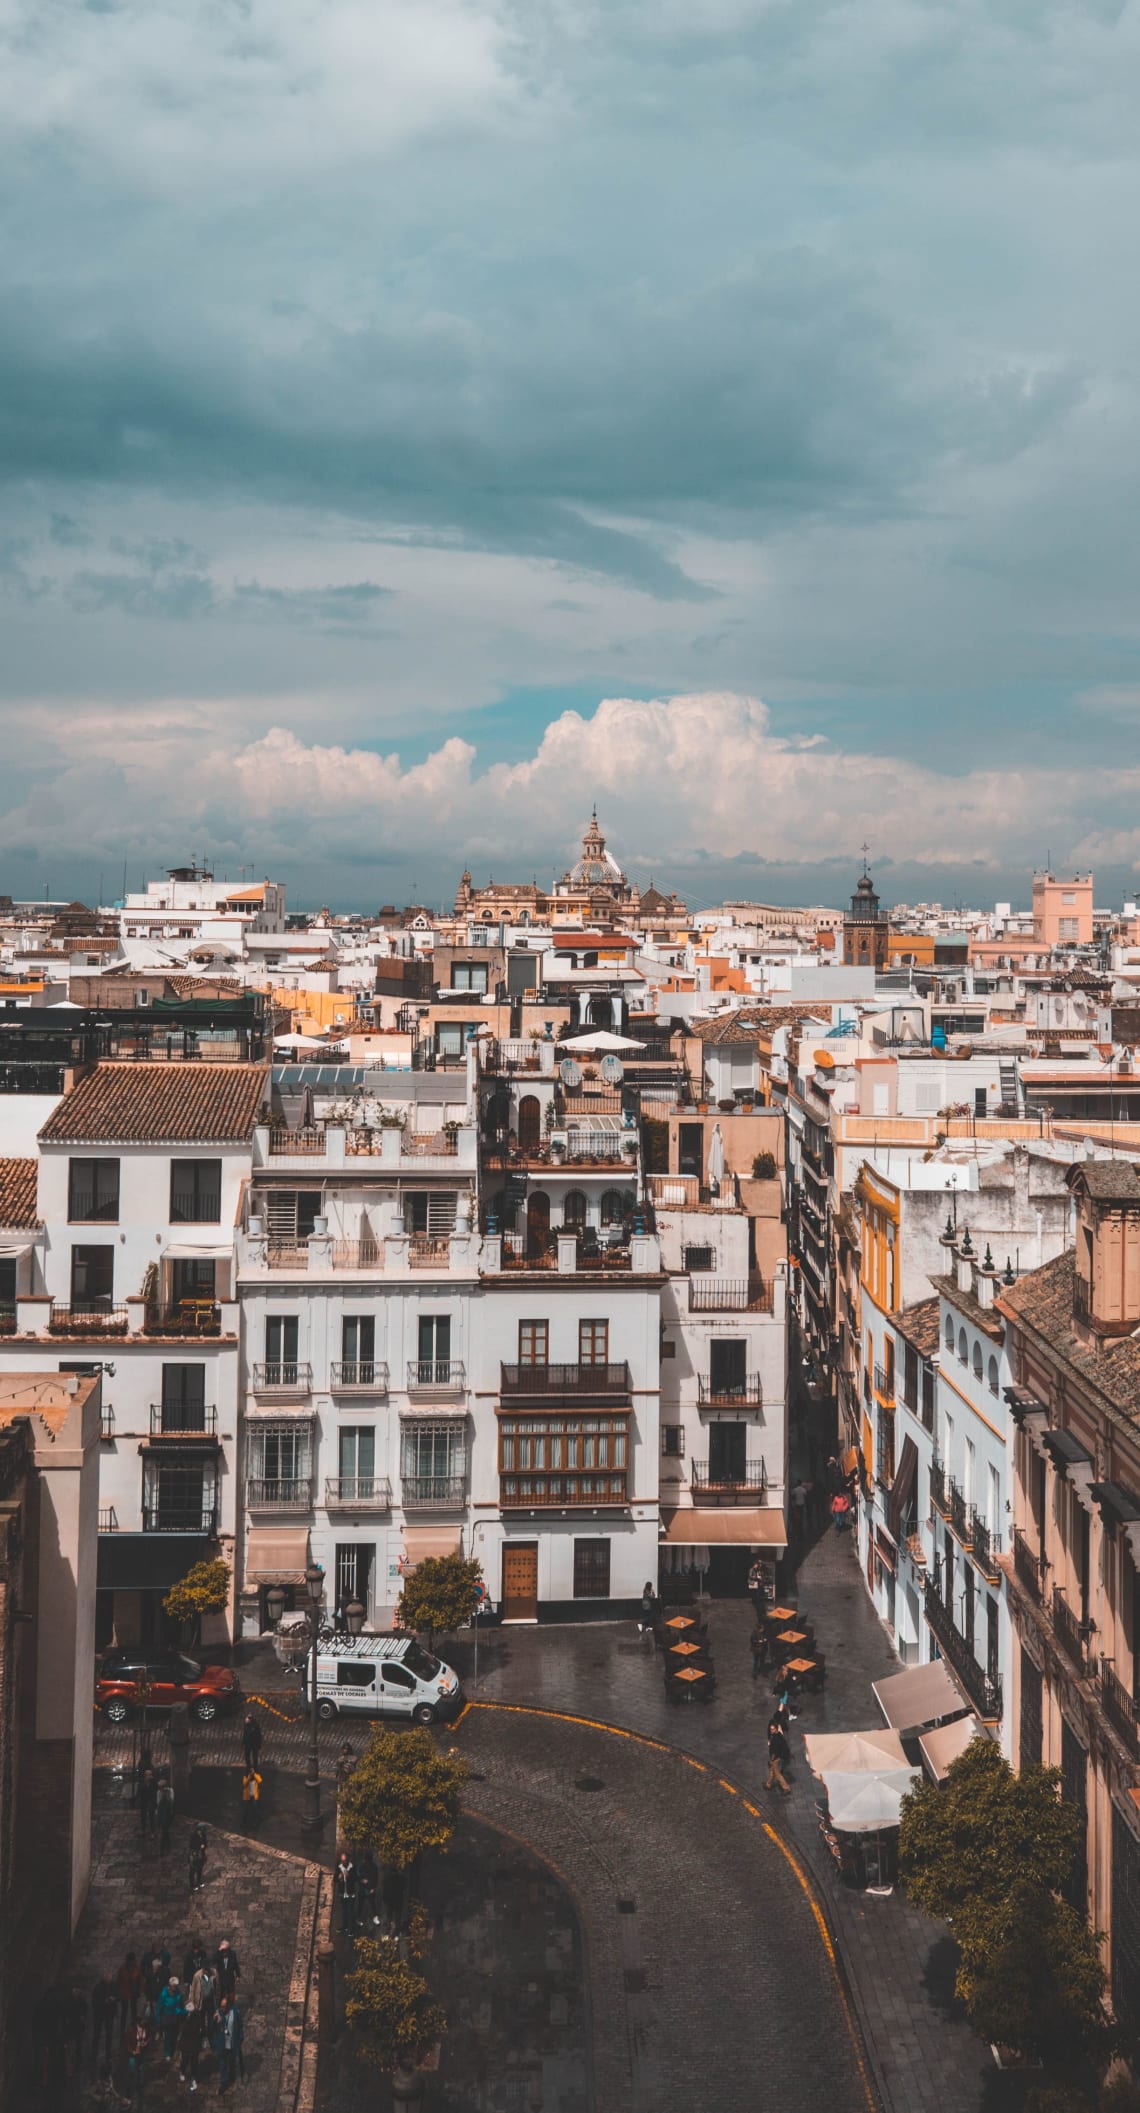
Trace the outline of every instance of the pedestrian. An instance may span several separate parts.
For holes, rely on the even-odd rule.
[[[118,1993],[114,1981],[104,1972],[93,1986],[91,1997],[92,2038],[91,2063],[93,2076],[99,2066],[101,2048],[103,2062],[109,2065],[113,2061],[115,2032],[119,2003]]]
[[[240,2076],[244,2081],[244,2065],[242,2055],[244,2028],[242,2017],[235,2000],[223,1994],[215,2015],[212,2043],[219,2062],[219,2090],[221,2094]]]
[[[638,1616],[638,1628],[641,1636],[651,1633],[655,1624],[657,1609],[657,1599],[651,1581],[646,1581],[643,1588]]]
[[[836,1532],[840,1534],[847,1530],[849,1522],[850,1500],[844,1489],[840,1488],[833,1496],[831,1502],[831,1513]]]
[[[771,1791],[778,1788],[786,1795],[791,1795],[791,1789],[783,1773],[784,1766],[791,1759],[789,1743],[778,1716],[774,1715],[769,1724],[768,1738],[769,1769],[764,1789]]]
[[[208,1842],[206,1829],[203,1823],[197,1822],[192,1826],[188,1847],[188,1872],[189,1890],[192,1894],[204,1888],[204,1873],[207,1855]]]
[[[192,2093],[197,2091],[197,2067],[205,2026],[205,2019],[201,2008],[192,2007],[188,2000],[179,2033],[179,2072],[181,2082],[188,2083]]]
[[[142,1783],[146,1772],[153,1767],[151,1747],[148,1736],[144,1735],[141,1741],[133,1772],[133,1780],[132,1803],[137,1807],[139,1803]]]
[[[146,2022],[140,2019],[135,2021],[128,2029],[125,2043],[126,2049],[128,2082],[131,2097],[137,2102],[141,2102],[145,2079],[145,2059],[150,2040],[150,2029]]]
[[[168,2064],[172,2060],[178,2043],[182,2020],[185,2015],[185,1999],[178,1976],[171,1975],[160,1993],[156,2006],[156,2025],[162,2031],[164,2050],[164,2059]]]
[[[97,2079],[93,2084],[89,2093],[89,2104],[98,2109],[104,2109],[104,2113],[126,2113],[130,2102],[120,2094],[114,2083],[111,2064],[109,2060],[101,2066]]]
[[[345,1597],[342,1593],[337,1599],[334,1611],[334,1634],[339,1636],[348,1635],[347,1606]]]
[[[833,1453],[827,1460],[827,1480],[829,1493],[833,1495],[843,1487],[843,1474],[837,1457]]]
[[[169,1853],[171,1832],[175,1813],[175,1802],[172,1786],[165,1772],[159,1778],[156,1794],[155,1813],[159,1844],[159,1854],[164,1856]]]
[[[142,1963],[142,1992],[146,2008],[144,2013],[149,2020],[153,2020],[159,1996],[169,1977],[171,1956],[165,1942],[149,1950]]]
[[[801,1540],[806,1539],[806,1524],[808,1497],[807,1487],[801,1477],[793,1486],[790,1495],[793,1523]]]
[[[208,1963],[209,1955],[199,1934],[194,1934],[190,1939],[183,1963],[182,1978],[184,1985],[189,1989],[197,1973]]]
[[[356,1761],[354,1750],[349,1742],[345,1741],[338,1755],[335,1768],[337,1789],[339,1793],[355,1769]]]
[[[243,1822],[247,1829],[256,1830],[258,1820],[262,1781],[261,1775],[252,1767],[248,1767],[243,1775],[242,1784]]]
[[[118,1994],[120,2035],[125,2034],[128,2025],[134,2023],[140,1999],[143,1992],[143,1979],[141,1967],[134,1951],[130,1950],[126,1954],[116,1973],[116,1985]]]
[[[219,1977],[217,1968],[209,1963],[203,1955],[201,1963],[196,1967],[189,1986],[188,2007],[199,2014],[203,2024],[203,2031],[207,2028],[217,2006],[219,1995]]]
[[[259,1720],[251,1713],[247,1713],[244,1721],[243,1732],[243,1756],[247,1769],[257,1769],[258,1765],[262,1741],[262,1730]]]
[[[380,1920],[378,1908],[379,1871],[372,1851],[368,1849],[357,1857],[357,1909],[359,1925],[364,1928],[378,1925]]]
[[[755,1558],[752,1563],[748,1573],[748,1591],[757,1620],[761,1619],[765,1610],[763,1568],[760,1558]]]
[[[750,1647],[752,1658],[752,1678],[756,1679],[767,1663],[769,1649],[767,1625],[765,1619],[761,1617],[755,1624],[750,1637]]]
[[[228,1939],[222,1939],[215,1956],[214,1965],[217,1975],[218,1995],[227,1997],[231,2002],[236,1998],[237,1984],[240,1974],[240,1967],[237,1955]]]
[[[140,1829],[144,1835],[155,1830],[158,1783],[153,1769],[148,1766],[142,1775],[139,1794],[139,1807]]]
[[[334,1872],[334,1887],[341,1906],[341,1932],[345,1935],[355,1935],[357,1919],[357,1878],[355,1866],[347,1850],[341,1849]]]

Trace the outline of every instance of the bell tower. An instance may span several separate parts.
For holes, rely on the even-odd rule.
[[[844,963],[849,966],[872,967],[877,971],[886,970],[888,955],[889,919],[882,910],[867,864],[868,845],[864,844],[863,870],[852,896],[849,910],[844,920]]]

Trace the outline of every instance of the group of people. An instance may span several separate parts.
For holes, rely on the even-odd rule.
[[[141,2102],[152,2057],[171,2067],[177,2059],[179,2077],[192,2093],[198,2090],[198,2065],[208,2047],[217,2058],[220,2093],[244,2077],[244,2020],[238,1997],[241,1968],[235,1948],[223,1937],[212,1954],[199,1937],[193,1937],[178,1974],[166,1942],[157,1943],[141,1955],[128,1950],[114,1974],[101,1974],[91,1995],[91,2067],[96,2079],[90,2098],[93,2105],[117,2108]],[[116,2056],[122,2056],[125,2096],[116,2080]]]
[[[841,1533],[849,1529],[855,1517],[855,1506],[859,1488],[858,1467],[852,1467],[846,1474],[834,1454],[829,1459],[827,1465],[828,1485],[830,1496],[830,1512],[836,1532]]]
[[[345,1846],[339,1853],[333,1874],[334,1890],[340,1913],[340,1929],[342,1935],[370,1934],[380,1926],[382,1919],[379,1869],[372,1851],[353,1852]]]

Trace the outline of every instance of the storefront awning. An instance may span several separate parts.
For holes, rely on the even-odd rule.
[[[255,1588],[261,1584],[304,1584],[309,1561],[309,1532],[306,1526],[251,1528],[247,1536],[245,1577],[247,1588]]]
[[[186,1242],[170,1242],[162,1251],[162,1260],[189,1260],[210,1261],[233,1260],[233,1243],[205,1245]]]
[[[783,1513],[774,1509],[726,1506],[722,1508],[662,1508],[660,1541],[671,1546],[713,1546],[766,1547],[781,1553],[788,1544]]]
[[[167,1590],[184,1576],[193,1565],[217,1553],[216,1545],[206,1535],[196,1534],[144,1533],[113,1532],[98,1535],[97,1588],[101,1590]]]
[[[951,1765],[967,1748],[981,1730],[977,1717],[971,1714],[952,1723],[941,1726],[924,1734],[919,1740],[919,1747],[935,1783],[943,1781]]]
[[[400,1422],[422,1423],[466,1423],[468,1410],[461,1406],[450,1406],[444,1403],[429,1405],[402,1405],[398,1411]]]
[[[461,1554],[461,1530],[459,1526],[404,1526],[403,1538],[408,1570],[414,1569],[422,1559]]]
[[[24,1232],[0,1232],[0,1255],[7,1259],[22,1257],[33,1252],[35,1241],[31,1234]]]
[[[941,1659],[922,1666],[917,1666],[873,1684],[873,1692],[887,1724],[894,1727],[905,1737],[963,1714],[967,1707]]]

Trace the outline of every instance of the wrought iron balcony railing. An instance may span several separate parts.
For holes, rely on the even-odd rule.
[[[1013,1531],[1013,1560],[1015,1574],[1020,1585],[1039,1605],[1043,1604],[1044,1590],[1043,1565],[1039,1557],[1016,1527]]]
[[[969,1641],[957,1627],[951,1609],[946,1606],[931,1578],[925,1582],[925,1617],[943,1655],[982,1717],[991,1720],[1000,1716],[1002,1711],[1002,1694],[1000,1681],[992,1677],[979,1665]]]
[[[306,1362],[294,1360],[267,1361],[253,1366],[253,1393],[279,1396],[307,1397],[311,1392],[311,1366]]]
[[[714,1380],[710,1377],[698,1376],[698,1398],[701,1405],[740,1407],[761,1407],[763,1400],[762,1380],[757,1372],[732,1380]]]
[[[409,1393],[438,1392],[462,1392],[465,1387],[465,1366],[463,1361],[446,1358],[428,1358],[409,1361],[406,1382]]]
[[[389,1386],[389,1374],[387,1362],[375,1359],[333,1361],[330,1367],[330,1391],[334,1393],[361,1391],[386,1396]]]
[[[1054,1586],[1052,1594],[1051,1611],[1054,1633],[1059,1644],[1072,1665],[1082,1676],[1088,1672],[1088,1630],[1076,1611],[1070,1607],[1061,1588]]]
[[[325,1486],[325,1505],[327,1510],[348,1510],[387,1511],[391,1504],[391,1488],[388,1479],[372,1475],[326,1477]]]
[[[404,1509],[454,1509],[463,1507],[466,1500],[466,1473],[445,1475],[401,1475],[401,1495]]]
[[[310,1476],[282,1478],[249,1477],[246,1484],[247,1507],[251,1510],[311,1510],[313,1502],[313,1484]]]
[[[592,1398],[601,1396],[625,1398],[629,1394],[631,1381],[628,1363],[501,1363],[501,1393],[505,1396],[525,1398],[546,1398],[553,1396]]]
[[[755,1501],[766,1497],[767,1487],[766,1466],[763,1459],[749,1461],[737,1471],[721,1468],[712,1469],[707,1461],[690,1461],[689,1466],[689,1481],[694,1496]]]
[[[217,1430],[217,1411],[215,1406],[160,1404],[150,1404],[150,1429],[152,1437],[189,1438],[215,1437]]]
[[[1099,1697],[1103,1711],[1117,1733],[1134,1755],[1140,1754],[1140,1726],[1138,1722],[1138,1706],[1136,1700],[1108,1661],[1102,1658],[1099,1670]]]

